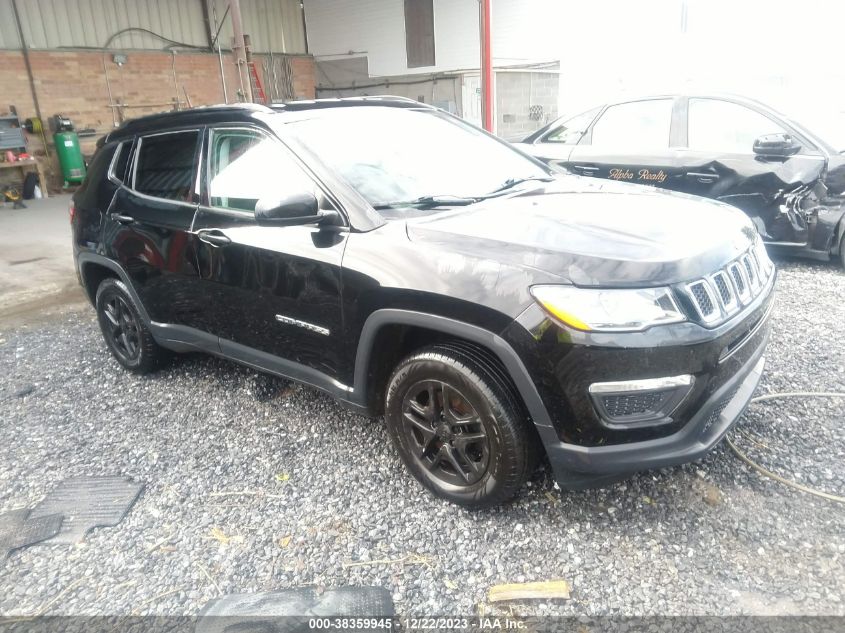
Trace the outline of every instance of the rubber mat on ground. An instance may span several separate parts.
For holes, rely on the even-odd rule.
[[[196,633],[296,633],[310,631],[309,619],[316,617],[390,618],[395,614],[393,602],[388,590],[378,587],[343,587],[319,593],[315,588],[302,588],[255,594],[235,594],[222,597],[212,601],[203,608],[195,629]],[[355,628],[360,632],[370,631],[384,633],[385,628],[374,621],[371,628]]]
[[[59,483],[32,512],[31,518],[53,514],[62,514],[64,518],[59,534],[47,541],[48,544],[57,543],[72,544],[81,541],[90,530],[96,527],[115,527],[125,516],[138,497],[144,485],[133,482],[125,477],[80,477],[67,479]]]
[[[62,514],[53,514],[37,517],[32,517],[29,509],[21,509],[8,512],[0,515],[0,564],[7,557],[10,551],[40,542],[56,535],[60,530],[62,519]]]

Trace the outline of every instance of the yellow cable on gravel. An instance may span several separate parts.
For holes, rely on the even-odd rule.
[[[845,504],[845,497],[832,494],[805,486],[776,474],[753,461],[734,444],[727,436],[726,441],[731,450],[744,462],[765,476],[797,490],[836,502]],[[784,392],[764,395],[752,398],[749,404],[753,404],[770,400],[793,397],[814,397],[845,398],[845,393],[829,392]]]

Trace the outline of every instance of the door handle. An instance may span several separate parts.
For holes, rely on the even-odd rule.
[[[691,172],[687,172],[686,176],[690,178],[696,179],[699,183],[704,184],[710,184],[714,182],[719,178],[718,174],[712,173]]]
[[[583,173],[591,175],[600,170],[599,166],[588,165],[573,165],[572,168],[578,171],[585,172]]]
[[[126,225],[134,223],[134,217],[127,215],[116,213],[112,213],[110,218],[121,224]]]
[[[204,230],[197,231],[198,240],[216,247],[228,245],[233,240],[220,231],[215,229],[210,231]]]

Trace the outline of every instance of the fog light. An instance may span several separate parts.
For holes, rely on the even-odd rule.
[[[608,424],[625,426],[662,423],[671,421],[670,415],[684,399],[691,389],[695,378],[690,375],[637,380],[594,383],[590,385],[589,390],[595,409],[604,422]]]

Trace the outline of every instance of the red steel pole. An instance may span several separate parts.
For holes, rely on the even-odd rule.
[[[491,8],[492,0],[479,0],[480,4],[481,81],[483,124],[484,129],[492,133],[494,129],[494,81],[492,59],[491,28]]]

